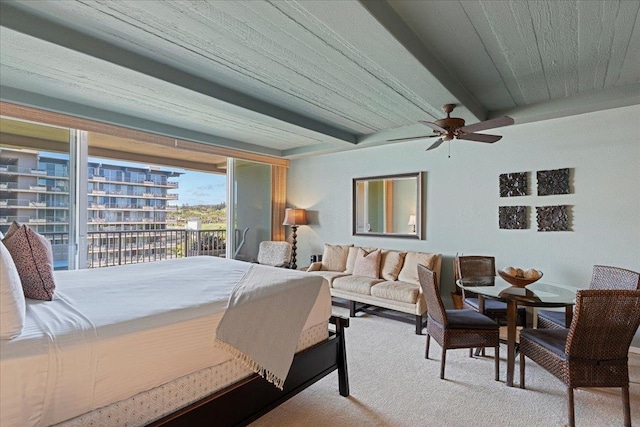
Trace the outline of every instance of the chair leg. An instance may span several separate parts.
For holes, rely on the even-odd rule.
[[[425,359],[429,359],[430,340],[430,336],[427,332],[426,342]]]
[[[499,382],[499,345],[495,347],[495,352],[494,356],[495,362],[495,380]]]
[[[440,378],[443,379],[444,379],[445,368],[446,358],[446,349],[443,345],[442,352],[441,361],[441,365]]]
[[[574,401],[574,396],[573,389],[570,385],[567,388],[567,394],[568,400],[567,398],[568,408],[568,426],[571,427],[575,427]]]
[[[524,389],[525,387],[525,357],[524,353],[520,352],[520,388]]]
[[[630,401],[629,396],[629,386],[627,385],[623,387],[622,388],[622,392],[621,390],[623,404],[624,418],[624,423],[625,427],[631,427]]]
[[[473,348],[469,348],[469,357],[473,357]]]

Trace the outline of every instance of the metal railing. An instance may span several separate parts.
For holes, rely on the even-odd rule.
[[[198,255],[225,256],[226,244],[226,230],[141,230],[139,231],[96,231],[87,233],[88,251],[87,268],[93,268],[147,262]]]

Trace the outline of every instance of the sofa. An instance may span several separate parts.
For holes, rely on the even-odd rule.
[[[407,316],[395,314],[389,310],[405,313],[412,315],[416,334],[422,334],[427,308],[418,279],[417,265],[422,264],[436,273],[439,281],[442,258],[442,254],[360,247],[352,245],[335,245],[325,244],[322,261],[313,263],[308,267],[307,272],[322,276],[329,283],[332,296],[347,301],[350,311],[350,316],[354,317],[358,311],[376,314],[407,321]]]

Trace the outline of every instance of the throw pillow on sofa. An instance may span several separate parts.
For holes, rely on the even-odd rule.
[[[322,261],[322,270],[327,271],[337,271],[341,272],[345,271],[349,248],[353,246],[352,244],[346,245],[335,245],[325,244]]]
[[[352,274],[356,276],[363,276],[378,279],[379,275],[381,255],[380,249],[368,252],[361,248],[358,248],[357,255],[356,257]]]
[[[349,274],[353,274],[353,270],[355,265],[355,263],[359,250],[362,249],[368,253],[376,250],[378,248],[372,247],[357,247],[353,246],[348,248],[348,254],[346,264],[346,268],[343,273]]]
[[[413,252],[407,252],[403,266],[398,276],[398,280],[419,285],[419,282],[417,270],[417,265],[421,264],[432,270],[434,268],[433,264],[437,257],[438,254]]]
[[[380,274],[381,278],[387,280],[392,281],[396,281],[403,265],[407,253],[403,252],[388,250],[381,250],[381,270]]]

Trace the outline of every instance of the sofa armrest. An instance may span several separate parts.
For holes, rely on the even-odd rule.
[[[322,266],[322,263],[320,262],[313,262],[306,271],[309,272],[316,271],[320,271]]]

